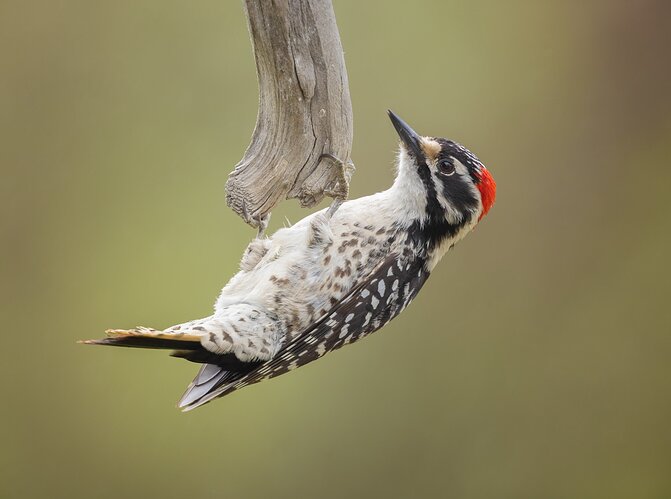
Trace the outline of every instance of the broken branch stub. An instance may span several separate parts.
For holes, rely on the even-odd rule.
[[[257,121],[251,142],[242,159],[229,176],[226,186],[226,203],[253,227],[283,199],[297,198],[303,207],[310,207],[321,201],[327,192],[337,191],[339,174],[332,162],[321,156],[328,153],[346,162],[350,157],[353,136],[351,103],[344,57],[331,0],[245,0],[245,6],[256,63],[260,97]]]

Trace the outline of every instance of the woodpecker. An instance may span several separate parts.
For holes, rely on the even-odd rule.
[[[352,343],[381,328],[403,311],[416,296],[442,256],[469,233],[491,208],[495,200],[496,184],[490,173],[474,154],[452,140],[419,135],[392,111],[389,116],[400,138],[396,177],[392,186],[383,192],[344,202],[336,201],[331,207],[308,216],[292,226],[280,229],[271,237],[256,237],[243,254],[239,271],[223,288],[215,304],[213,315],[160,330],[142,327],[128,330],[109,330],[104,340],[87,340],[82,343],[174,350],[171,354],[203,365],[178,404],[179,409],[188,411],[244,387],[291,371],[347,344]]]

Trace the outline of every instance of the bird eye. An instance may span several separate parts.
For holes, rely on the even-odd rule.
[[[455,173],[455,166],[451,161],[447,160],[440,160],[437,165],[437,170],[441,175],[450,176]]]

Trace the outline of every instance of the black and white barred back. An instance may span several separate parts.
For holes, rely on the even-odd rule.
[[[233,371],[214,365],[205,365],[180,401],[179,407],[186,409],[195,407],[249,385],[284,374],[319,358],[325,354],[360,339],[381,328],[403,311],[415,297],[429,276],[426,266],[425,252],[408,248],[401,254],[389,254],[369,277],[353,289],[327,314],[281,349],[273,359],[249,367],[240,371]]]

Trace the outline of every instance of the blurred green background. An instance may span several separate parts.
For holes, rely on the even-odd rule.
[[[254,233],[224,205],[225,178],[247,147],[256,117],[257,97],[254,65],[240,1],[1,1],[0,6],[0,302],[2,322],[2,402],[0,412],[0,498],[233,497],[671,498],[671,230],[669,197],[671,144],[671,4],[660,0],[567,2],[499,1],[334,2],[349,72],[355,117],[353,197],[384,189],[390,184],[397,138],[384,112],[391,107],[421,133],[451,137],[475,151],[498,181],[498,202],[484,222],[440,264],[417,301],[384,331],[289,375],[247,389],[186,415],[174,406],[197,367],[156,352],[83,347],[74,340],[100,336],[105,327],[164,326],[207,315],[221,286],[234,273],[242,250]],[[273,228],[308,214],[292,200],[274,212]]]

